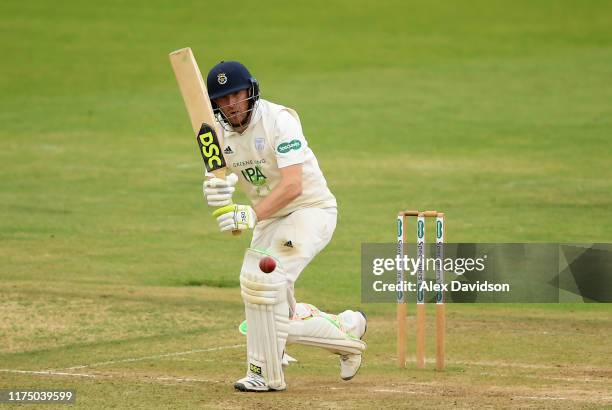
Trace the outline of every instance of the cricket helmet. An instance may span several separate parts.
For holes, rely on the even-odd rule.
[[[259,99],[259,86],[257,81],[245,66],[239,62],[235,61],[222,61],[213,67],[208,74],[207,79],[207,87],[209,94],[211,100],[245,89],[250,89],[250,93],[249,97],[255,100]]]
[[[259,84],[244,65],[236,61],[222,61],[210,70],[207,77],[207,87],[213,110],[219,121],[224,128],[231,130],[236,125],[232,125],[232,118],[227,118],[222,109],[215,101],[215,99],[243,90],[248,90],[248,115],[244,124],[248,124],[254,115],[259,97]]]

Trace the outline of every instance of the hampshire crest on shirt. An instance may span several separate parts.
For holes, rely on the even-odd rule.
[[[262,151],[264,150],[265,146],[265,138],[255,138],[254,141],[254,145],[256,150],[261,152]]]

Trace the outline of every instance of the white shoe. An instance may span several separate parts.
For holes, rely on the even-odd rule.
[[[347,381],[352,379],[357,373],[361,365],[362,359],[362,354],[351,354],[349,355],[340,355],[341,378]],[[360,339],[362,339],[366,332],[367,328],[367,318],[364,312],[360,311],[359,312],[363,317],[364,322],[363,325],[363,332],[360,336]]]
[[[246,377],[240,379],[234,384],[234,388],[239,391],[246,392],[257,392],[278,391],[285,389],[273,389],[268,386],[264,378],[258,375],[249,372]]]
[[[354,354],[350,355],[344,355],[340,357],[341,378],[346,381],[351,380],[356,374],[361,366],[362,358],[362,354]]]
[[[288,367],[291,363],[295,363],[299,362],[294,358],[285,352],[283,352],[282,363],[283,368],[286,367]]]

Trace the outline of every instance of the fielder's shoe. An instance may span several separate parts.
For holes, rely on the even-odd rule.
[[[258,375],[248,372],[247,376],[235,382],[234,386],[236,390],[244,392],[258,392],[277,391],[282,389],[273,389],[268,386],[264,378]]]
[[[357,373],[361,365],[362,359],[362,354],[351,354],[349,355],[340,355],[341,378],[347,381],[352,379]],[[367,318],[364,312],[360,311],[358,312],[363,318],[363,332],[359,338],[362,339],[366,332],[367,328]]]

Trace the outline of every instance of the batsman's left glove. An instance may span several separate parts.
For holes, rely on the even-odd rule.
[[[232,203],[232,195],[235,190],[235,186],[238,178],[233,172],[224,179],[213,177],[204,181],[203,186],[203,190],[205,198],[209,206],[215,207],[228,205]]]

